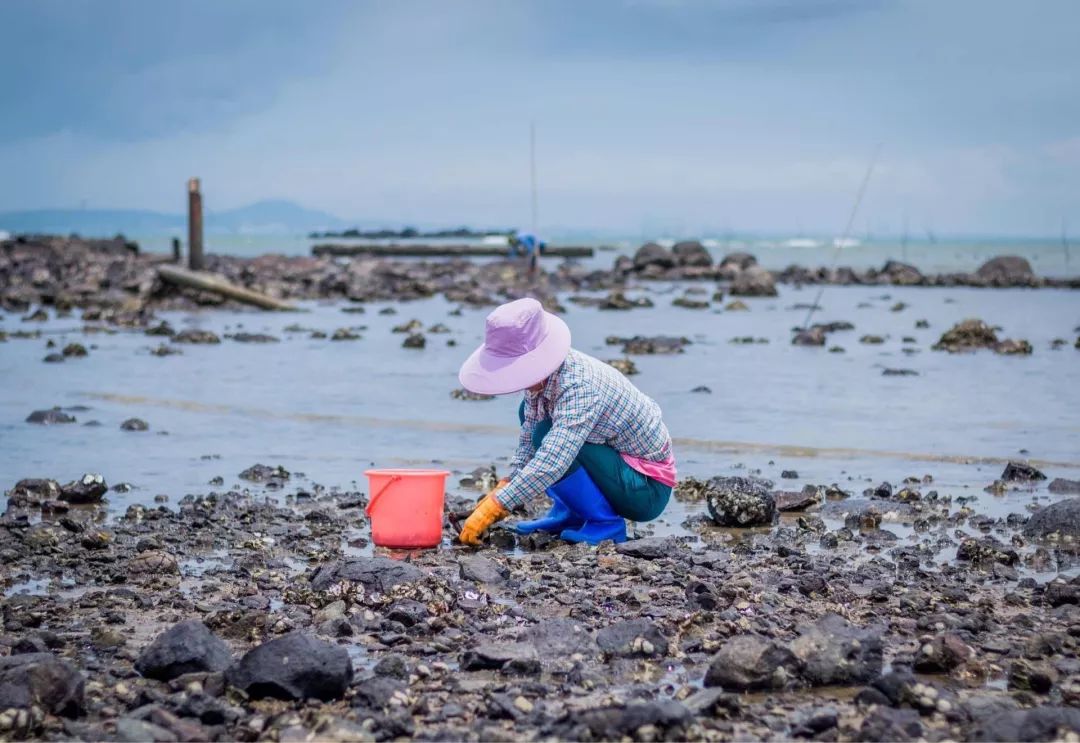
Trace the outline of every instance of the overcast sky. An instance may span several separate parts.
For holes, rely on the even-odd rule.
[[[183,211],[185,178],[202,176],[207,204],[221,210],[268,198],[284,198],[350,218],[496,225],[529,223],[529,121],[536,123],[540,225],[691,233],[726,230],[839,232],[876,144],[884,143],[858,228],[899,232],[905,215],[913,232],[1055,235],[1066,217],[1080,231],[1080,3],[1072,0],[705,0],[281,2],[277,0],[4,0],[0,5],[0,210],[80,206]]]

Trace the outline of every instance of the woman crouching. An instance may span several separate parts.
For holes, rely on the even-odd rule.
[[[485,341],[462,365],[458,378],[468,391],[483,394],[525,393],[519,412],[521,435],[508,475],[487,494],[464,524],[458,539],[464,544],[479,545],[481,535],[494,523],[507,517],[512,508],[546,492],[553,505],[541,519],[517,523],[515,530],[523,534],[541,530],[560,535],[565,541],[595,544],[605,540],[626,541],[625,519],[648,522],[662,514],[677,479],[671,441],[658,405],[608,364],[571,348],[571,333],[566,323],[532,299],[522,299],[499,306],[486,318]]]

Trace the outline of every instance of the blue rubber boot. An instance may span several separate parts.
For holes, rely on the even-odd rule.
[[[580,528],[569,528],[561,532],[561,538],[570,542],[585,542],[594,545],[606,540],[611,540],[617,543],[627,541],[625,520],[614,512],[610,504],[584,468],[579,466],[576,470],[551,487],[563,503],[572,511],[584,519],[585,523]]]
[[[572,511],[561,501],[552,488],[548,488],[546,492],[552,501],[552,507],[546,515],[538,519],[520,522],[515,525],[514,530],[519,534],[526,534],[541,531],[557,534],[566,529],[572,529],[579,528],[584,524],[584,520]]]

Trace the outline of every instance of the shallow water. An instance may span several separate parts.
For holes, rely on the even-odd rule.
[[[1044,487],[996,497],[983,492],[1010,458],[1031,457],[1051,477],[1080,478],[1080,352],[1072,348],[1080,318],[1080,294],[1063,291],[828,287],[814,322],[850,320],[857,329],[830,335],[829,344],[844,346],[846,353],[790,346],[791,328],[804,322],[805,310],[791,307],[811,302],[817,289],[784,288],[777,299],[748,299],[749,312],[692,311],[669,306],[685,287],[652,284],[628,290],[653,297],[655,309],[607,312],[565,304],[577,348],[605,359],[620,357],[618,348],[604,344],[606,335],[675,334],[694,340],[683,355],[634,357],[641,372],[633,381],[660,402],[675,440],[681,475],[704,476],[759,471],[785,489],[835,482],[856,493],[885,479],[897,485],[905,476],[933,475],[933,488],[945,495],[975,497],[974,510],[1000,517],[1052,498]],[[24,476],[71,480],[87,472],[101,472],[109,484],[131,482],[131,492],[108,494],[113,515],[132,503],[152,504],[159,493],[173,506],[186,493],[208,493],[212,477],[224,477],[224,487],[251,487],[236,475],[255,462],[282,465],[295,473],[282,494],[313,486],[366,489],[362,473],[366,467],[438,464],[460,473],[491,462],[503,470],[515,440],[516,399],[470,402],[451,399],[459,363],[480,340],[485,310],[466,309],[456,318],[442,298],[396,305],[397,315],[379,315],[385,304],[369,304],[364,314],[343,313],[336,304],[310,304],[304,313],[205,312],[165,314],[173,327],[272,333],[282,340],[274,344],[179,345],[183,355],[160,358],[148,352],[164,339],[127,331],[84,335],[77,317],[28,324],[9,314],[0,323],[2,330],[43,330],[41,339],[12,339],[0,347],[0,478],[5,488]],[[1028,339],[1036,350],[1031,357],[1005,357],[986,352],[954,356],[929,349],[946,328],[969,316],[1002,326],[1001,336]],[[426,350],[405,349],[391,328],[414,318],[451,327],[449,335],[429,334]],[[30,411],[54,405],[75,408],[76,425],[36,426],[23,422]],[[88,345],[90,357],[44,365],[45,338]],[[332,341],[285,329],[297,325],[330,333],[342,326],[363,326],[361,341]],[[680,533],[687,507],[674,502],[657,526],[658,533]],[[131,416],[149,421],[149,433],[121,431],[120,423]],[[768,344],[736,345],[728,342],[739,335],[766,338]],[[885,367],[915,369],[919,376],[881,376]],[[886,337],[883,345],[863,345],[857,340],[868,332]],[[901,525],[885,525],[904,540],[913,535]],[[798,470],[798,479],[779,479],[784,469]],[[1052,351],[1051,340],[1061,337],[1069,344]],[[916,319],[928,319],[930,329],[915,329]],[[889,309],[899,301],[910,306],[897,313]],[[701,384],[712,394],[690,392]]]

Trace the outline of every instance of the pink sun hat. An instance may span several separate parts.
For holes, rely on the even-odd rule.
[[[545,311],[537,299],[525,298],[500,305],[486,317],[485,342],[464,362],[459,372],[459,381],[471,393],[499,395],[522,391],[547,378],[564,362],[570,349],[571,339],[570,329],[564,321],[553,314]]]

